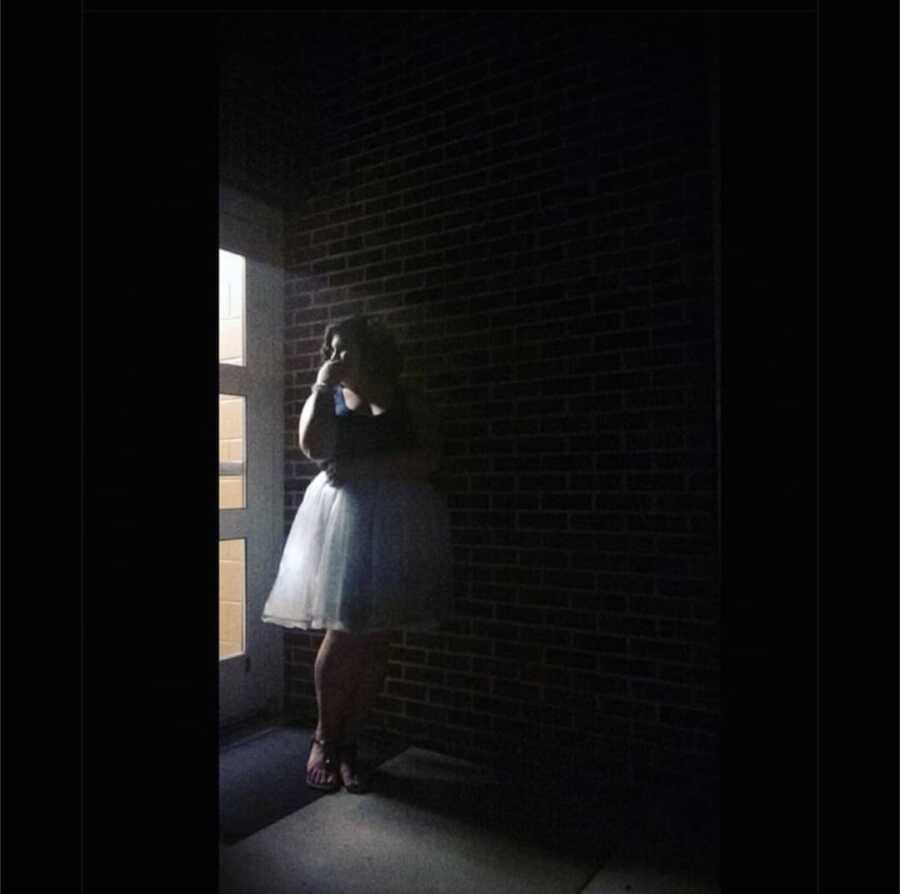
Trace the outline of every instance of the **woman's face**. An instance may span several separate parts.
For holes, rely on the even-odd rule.
[[[343,367],[340,380],[340,384],[345,387],[353,388],[354,384],[360,384],[361,375],[359,351],[352,343],[339,334],[332,336],[331,345],[331,352],[328,360],[340,360]]]

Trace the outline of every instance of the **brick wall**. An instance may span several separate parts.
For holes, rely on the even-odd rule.
[[[392,325],[406,353],[405,376],[425,387],[444,411],[446,444],[444,485],[451,513],[455,563],[454,616],[436,634],[396,634],[386,683],[370,725],[459,756],[527,767],[581,767],[610,777],[716,773],[719,711],[714,295],[708,51],[703,21],[691,16],[612,19],[567,12],[417,11],[361,26],[347,10],[332,37],[323,36],[309,80],[322,126],[303,173],[307,197],[289,216],[286,228],[286,530],[316,469],[305,461],[295,441],[299,414],[316,371],[321,334],[328,321],[361,311],[381,314]],[[287,632],[289,711],[312,721],[316,713],[311,671],[319,635]]]

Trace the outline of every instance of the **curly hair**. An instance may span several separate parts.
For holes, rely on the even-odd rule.
[[[321,351],[323,362],[331,357],[331,342],[336,334],[359,348],[361,366],[373,380],[394,385],[399,378],[402,370],[403,358],[394,336],[386,325],[380,318],[364,315],[356,315],[329,324],[325,331]]]

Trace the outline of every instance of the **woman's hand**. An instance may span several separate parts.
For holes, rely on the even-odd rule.
[[[338,358],[325,361],[319,370],[317,375],[316,384],[332,386],[338,385],[345,370],[344,359],[347,351],[343,351]]]

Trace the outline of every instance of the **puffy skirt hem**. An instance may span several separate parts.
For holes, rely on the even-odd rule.
[[[283,550],[278,573],[262,614],[262,621],[289,628],[309,630],[337,630],[360,633],[394,629],[430,629],[438,625],[447,612],[451,589],[451,552],[447,509],[442,499],[428,482],[396,479],[367,480],[334,487],[322,471],[310,483],[294,519]]]

